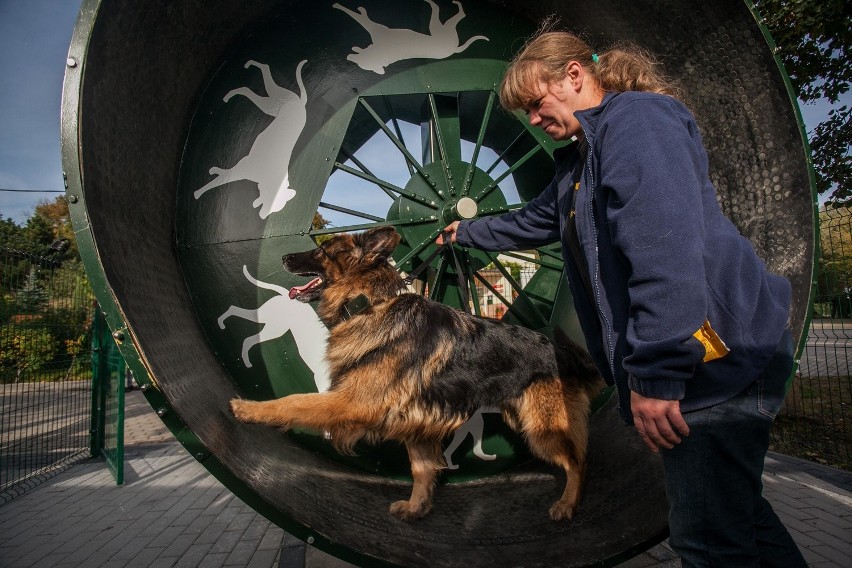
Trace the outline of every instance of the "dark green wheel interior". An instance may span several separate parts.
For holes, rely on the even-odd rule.
[[[701,127],[722,206],[774,271],[788,276],[794,286],[793,331],[803,341],[813,261],[813,198],[800,121],[768,43],[747,5],[737,0],[709,3],[685,0],[574,2],[434,1],[416,0],[347,2],[194,0],[134,2],[85,0],[70,51],[63,101],[63,156],[72,216],[89,274],[110,326],[125,333],[120,348],[153,406],[187,449],[233,492],[291,533],[349,561],[365,565],[435,566],[484,565],[614,565],[665,537],[667,512],[659,460],[646,452],[618,416],[614,397],[602,398],[592,418],[587,482],[580,511],[572,522],[552,523],[546,510],[561,492],[562,474],[530,458],[523,443],[491,412],[482,413],[481,453],[470,436],[447,442],[453,467],[442,478],[432,514],[418,523],[401,523],[387,514],[387,505],[410,491],[405,451],[393,444],[360,448],[356,457],[340,457],[318,433],[283,432],[237,423],[227,408],[231,397],[263,399],[328,388],[321,350],[326,332],[312,307],[288,300],[286,290],[305,281],[282,270],[281,255],[309,249],[329,234],[391,224],[404,237],[393,258],[400,272],[410,272],[430,255],[440,230],[452,220],[496,215],[520,206],[540,193],[553,175],[553,142],[498,105],[495,93],[507,62],[544,16],[555,12],[599,49],[629,39],[658,54],[680,83]],[[437,256],[412,288],[436,300],[546,332],[557,325],[580,340],[570,294],[563,280],[560,249],[556,246],[502,255],[457,249],[460,271],[449,256]],[[380,51],[359,6],[370,20],[391,29],[438,33],[429,26],[454,25],[450,54],[402,57],[416,42],[409,36]],[[473,294],[467,307],[460,298],[459,275]],[[333,223],[322,229],[313,225],[317,211]]]
[[[188,136],[178,193],[177,243],[201,324],[236,383],[247,397],[262,399],[325,388],[302,353],[299,330],[291,329],[282,336],[268,338],[243,353],[242,338],[256,322],[229,322],[223,329],[220,316],[228,306],[267,302],[266,295],[249,300],[259,289],[240,273],[248,258],[237,258],[229,271],[216,274],[210,263],[227,261],[234,240],[243,248],[252,245],[263,252],[251,253],[250,275],[288,288],[305,280],[282,271],[280,254],[310,247],[327,235],[391,225],[403,236],[393,259],[401,272],[411,272],[430,256],[441,230],[454,220],[500,214],[519,207],[548,183],[553,171],[553,142],[515,115],[500,109],[495,89],[506,63],[494,57],[491,44],[509,43],[519,31],[491,25],[485,57],[472,66],[469,59],[443,61],[390,75],[365,88],[351,89],[347,79],[327,88],[324,98],[341,98],[341,105],[316,112],[311,96],[313,60],[298,51],[281,48],[282,22],[273,21],[239,45],[207,85]],[[560,325],[574,324],[566,288],[558,311],[554,309],[563,270],[558,244],[538,251],[500,255],[472,250],[458,251],[458,268],[448,252],[436,258],[412,288],[448,305],[463,308],[461,280],[472,295],[467,310],[481,316],[484,308],[520,325],[548,332],[555,314]],[[287,75],[302,62],[308,115],[287,173],[296,194],[279,210],[255,221],[252,204],[259,190],[241,178],[199,195],[195,191],[209,181],[211,164],[237,170],[244,157],[263,150],[264,137],[276,128],[247,91],[231,94],[247,86],[254,93],[272,92],[281,86],[301,96],[299,80]],[[479,460],[471,453],[473,438],[466,441],[454,460],[460,467],[445,474],[447,483],[493,474],[530,459],[523,443],[490,415],[482,448],[495,459]],[[327,444],[302,431],[294,437],[338,461],[401,478],[409,478],[407,456],[396,447],[360,448],[357,457],[340,456]],[[339,220],[325,229],[312,226],[316,211]],[[238,285],[248,286],[246,300],[234,303]],[[268,64],[270,76],[265,80],[259,66],[245,61]],[[302,310],[297,326],[311,315]],[[276,318],[294,317],[283,311]],[[521,262],[527,269],[520,278]]]

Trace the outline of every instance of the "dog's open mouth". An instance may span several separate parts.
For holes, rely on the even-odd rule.
[[[323,282],[322,278],[316,277],[304,285],[291,287],[289,291],[289,299],[295,299],[301,302],[309,302],[314,300],[319,297]]]

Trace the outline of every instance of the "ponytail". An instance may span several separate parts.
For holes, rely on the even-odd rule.
[[[541,96],[540,82],[549,84],[557,82],[564,78],[568,62],[578,61],[604,91],[647,91],[677,97],[679,91],[664,74],[659,63],[651,53],[635,45],[622,44],[601,53],[594,53],[587,43],[571,33],[544,29],[532,38],[510,64],[502,81],[500,91],[500,101],[504,108],[511,110],[522,108]]]
[[[635,45],[629,44],[621,44],[599,55],[597,64],[589,71],[604,91],[644,91],[678,97],[678,90],[664,74],[661,65],[651,53]]]

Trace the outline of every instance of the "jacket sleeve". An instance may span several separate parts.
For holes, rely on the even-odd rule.
[[[688,381],[705,354],[704,347],[693,335],[703,326],[707,309],[702,202],[702,193],[709,182],[707,175],[707,159],[694,121],[686,109],[674,100],[658,97],[635,100],[615,111],[599,134],[601,185],[606,201],[607,229],[614,247],[628,265],[629,320],[625,336],[632,350],[622,363],[629,376],[628,382],[631,389],[645,396],[671,400],[683,399]]]
[[[558,202],[557,179],[555,178],[541,194],[529,202],[522,208],[496,217],[484,217],[480,219],[461,222],[456,233],[456,242],[463,246],[478,248],[482,250],[499,251],[520,250],[542,246],[558,241],[560,236],[560,224],[558,214]]]

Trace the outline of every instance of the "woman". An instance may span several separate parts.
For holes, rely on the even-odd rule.
[[[524,109],[531,123],[559,142],[575,137],[578,142],[555,152],[556,175],[548,187],[522,209],[502,216],[454,223],[447,228],[454,243],[489,250],[528,249],[561,240],[567,276],[588,348],[608,382],[617,384],[620,412],[652,451],[662,453],[670,511],[671,544],[686,566],[805,566],[804,559],[762,493],[761,477],[771,423],[780,407],[792,363],[792,345],[787,323],[792,291],[786,279],[768,273],[749,242],[721,212],[708,172],[708,161],[694,117],[675,97],[675,89],[660,75],[653,57],[635,47],[617,48],[597,56],[582,40],[565,32],[544,32],[535,37],[513,61],[501,85],[500,102],[509,110]]]

